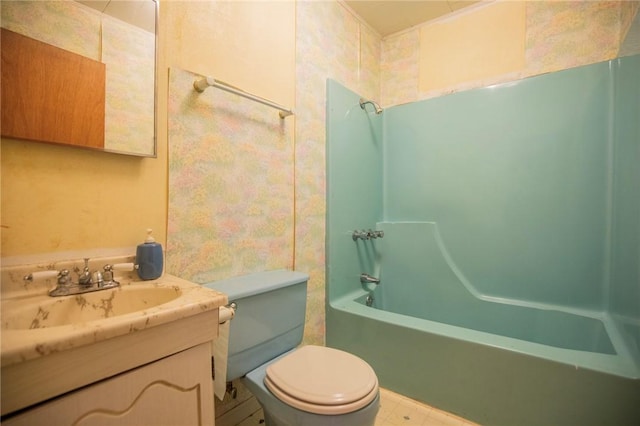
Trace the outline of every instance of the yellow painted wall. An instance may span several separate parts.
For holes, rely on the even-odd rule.
[[[140,158],[30,142],[5,139],[1,140],[1,257],[6,258],[65,252],[84,253],[99,253],[101,249],[130,248],[141,242],[148,227],[153,228],[157,241],[166,243],[167,205],[167,95],[168,67],[175,66],[210,75],[286,105],[293,105],[295,84],[295,2],[160,1],[158,87],[157,158]]]
[[[284,105],[292,105],[295,99],[295,1],[161,1],[161,42],[162,51],[160,69],[160,80],[167,82],[166,72],[168,67],[179,67],[193,72],[205,74],[239,87],[245,90]],[[166,106],[166,99],[160,104]]]
[[[485,78],[521,70],[525,65],[525,2],[499,2],[477,9],[474,13],[464,14],[420,27],[419,79],[419,90],[423,92],[449,87],[463,81],[481,80]]]
[[[8,257],[105,248],[133,247],[144,238],[145,228],[152,227],[159,242],[165,239],[166,218],[165,155],[161,152],[157,159],[132,157],[39,143],[3,139],[1,143],[2,154],[1,165],[2,193],[1,197],[2,257]]]

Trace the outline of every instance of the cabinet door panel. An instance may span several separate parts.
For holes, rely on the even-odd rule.
[[[5,425],[31,425],[35,424],[92,426],[93,425],[184,425],[212,425],[214,416],[213,399],[213,385],[211,379],[211,344],[204,344],[71,393],[39,406],[19,415],[7,419]]]

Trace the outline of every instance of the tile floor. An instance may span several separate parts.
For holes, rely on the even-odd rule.
[[[464,419],[403,396],[392,392],[385,389],[381,389],[381,406],[376,419],[376,426],[475,426],[476,424]]]
[[[411,399],[381,388],[381,406],[376,419],[376,426],[476,426],[476,424],[461,418],[418,402]],[[264,425],[262,411],[258,410],[239,424],[238,426],[243,426]]]

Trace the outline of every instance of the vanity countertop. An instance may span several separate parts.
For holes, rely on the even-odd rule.
[[[70,261],[1,268],[1,374],[2,400],[0,405],[3,416],[170,356],[214,340],[218,335],[218,308],[228,302],[227,295],[166,273],[156,280],[141,281],[135,271],[119,271],[114,278],[120,283],[119,287],[74,295],[52,297],[47,294],[57,285],[57,277],[32,281],[23,279],[28,273],[46,271],[77,270],[84,262]],[[100,271],[106,264],[132,263],[133,257],[91,259],[89,266],[90,271]]]
[[[20,283],[21,279],[7,280],[19,284],[12,287],[4,279],[1,306],[2,315],[1,344],[1,362],[2,368],[59,352],[133,333],[216,309],[227,303],[227,295],[166,273],[156,280],[136,281],[135,273],[128,273],[121,279],[119,288],[88,293],[74,296],[50,297],[47,293],[52,287],[50,282],[41,285]],[[65,302],[90,320],[76,322],[68,319],[59,325],[46,325],[51,316],[61,317],[60,313],[49,313],[56,308],[55,304]],[[143,308],[134,307],[119,313],[119,303],[128,303],[127,298],[150,294],[152,300],[156,293],[164,295],[161,303],[150,300],[148,308],[143,305],[148,302],[139,299],[135,302]]]
[[[121,283],[121,287],[113,290],[100,291],[88,294],[99,297],[104,292],[105,299],[99,304],[84,303],[84,295],[74,296],[62,296],[66,298],[74,298],[77,303],[83,303],[82,309],[91,309],[100,310],[100,318],[85,322],[66,324],[53,327],[16,329],[11,327],[11,323],[21,320],[36,324],[36,318],[22,318],[9,317],[12,306],[17,304],[28,305],[31,317],[36,313],[39,318],[48,318],[47,307],[38,308],[52,302],[53,298],[45,294],[31,295],[22,297],[14,295],[2,300],[2,368],[7,366],[62,351],[139,331],[215,309],[227,303],[227,297],[223,294],[171,275],[166,274],[156,280]],[[125,292],[134,286],[148,288],[166,288],[170,291],[175,291],[179,296],[165,303],[145,309],[121,315],[110,316],[110,310],[115,308],[116,300],[111,308],[112,293]]]

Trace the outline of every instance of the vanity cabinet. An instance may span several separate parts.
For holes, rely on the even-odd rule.
[[[205,343],[192,348],[116,376],[57,398],[3,421],[7,426],[44,424],[53,425],[186,425],[212,425],[214,421],[213,394],[211,376],[211,344]]]
[[[13,320],[7,322],[3,316],[1,339],[0,404],[3,425],[164,425],[211,425],[215,422],[212,371],[212,343],[219,335],[219,307],[228,303],[227,295],[165,273],[160,279],[142,282],[122,280],[120,287],[99,292],[97,301],[76,296],[66,296],[53,303],[46,293],[48,285],[25,290],[16,285],[11,292],[11,276],[23,277],[26,272],[2,269],[2,313],[11,312]],[[43,327],[27,327],[34,313],[53,317],[54,321]],[[85,321],[77,320],[78,310],[82,311]],[[68,319],[64,312],[76,315]],[[137,309],[141,302],[146,306],[142,309]]]

